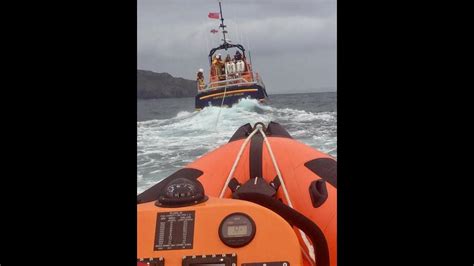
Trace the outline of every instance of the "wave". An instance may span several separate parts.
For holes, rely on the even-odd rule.
[[[199,157],[225,143],[239,127],[247,123],[253,124],[257,122],[263,122],[267,125],[271,120],[282,124],[294,138],[314,147],[335,157],[337,156],[336,135],[337,112],[327,112],[315,113],[289,108],[277,108],[261,104],[255,99],[242,99],[239,103],[229,108],[209,107],[194,112],[180,111],[176,116],[169,119],[152,120],[137,122],[137,171],[138,193]]]

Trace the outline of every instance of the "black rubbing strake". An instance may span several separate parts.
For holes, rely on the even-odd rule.
[[[255,133],[257,134],[253,135],[250,143],[249,160],[250,179],[252,179],[256,177],[262,178],[263,177],[262,168],[262,161],[263,139],[264,141],[263,136],[259,133]]]
[[[266,131],[267,136],[278,137],[288,138],[292,139],[291,135],[279,124],[275,122],[271,121],[268,125]]]
[[[265,129],[265,134],[269,137],[279,137],[288,138],[292,139],[291,135],[279,124],[275,122],[271,121]],[[231,138],[230,137],[229,143],[234,141],[243,139],[247,138],[250,133],[252,132],[253,128],[249,123],[246,124],[238,128]]]
[[[314,173],[336,188],[337,188],[337,163],[334,159],[328,158],[319,158],[307,162],[306,161],[305,166]]]
[[[240,139],[244,139],[248,137],[252,130],[252,125],[251,127],[250,123],[248,123],[238,128],[231,138],[230,137],[229,143]]]

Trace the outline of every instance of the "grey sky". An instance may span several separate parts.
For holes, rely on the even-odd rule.
[[[240,43],[248,50],[250,49],[254,70],[260,73],[269,93],[278,93],[332,91],[336,91],[336,0],[222,0],[224,18],[232,43]],[[207,18],[208,12],[219,12],[218,0],[138,0],[137,68],[159,72],[167,72],[175,76],[194,80],[197,69],[204,68],[206,79],[209,69],[207,56],[210,49],[221,44],[222,33],[211,34],[210,29],[218,29],[220,20]],[[220,51],[225,56],[227,52]]]

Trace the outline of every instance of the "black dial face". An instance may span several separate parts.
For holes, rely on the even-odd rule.
[[[188,197],[193,195],[196,193],[194,185],[187,183],[176,183],[174,184],[170,184],[166,189],[166,193],[170,198],[183,197]]]
[[[251,242],[254,237],[256,232],[256,228],[255,223],[249,216],[243,213],[233,213],[224,218],[219,228],[219,236],[221,240],[225,244],[232,247],[241,247],[246,245]]]
[[[208,199],[204,193],[204,189],[201,183],[197,180],[185,178],[176,178],[164,186],[163,190],[160,191],[160,195],[155,205],[162,207],[167,207],[188,206],[200,203]]]

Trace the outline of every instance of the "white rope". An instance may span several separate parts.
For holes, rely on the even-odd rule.
[[[220,194],[219,198],[222,198],[224,195],[231,178],[232,178],[233,175],[243,152],[246,146],[252,137],[258,130],[261,126],[262,125],[257,125],[257,128],[253,131],[251,133],[245,140],[241,146],[230,172],[227,178]]]
[[[283,190],[285,196],[287,200],[288,204],[292,209],[293,207],[289,195],[287,191],[286,186],[281,176],[281,173],[278,166],[272,150],[268,140],[265,133],[264,133],[262,129],[259,129],[263,137],[267,147],[269,153],[276,171]]]
[[[280,171],[269,142],[264,132],[260,127],[259,130],[263,137],[267,147],[267,149],[271,158],[279,179],[280,183],[289,206],[289,207],[293,208],[289,195],[287,191],[286,186],[281,176],[281,172]],[[307,237],[302,230],[298,229],[304,242],[310,253],[311,254],[309,254],[314,264],[315,258],[314,250],[313,248]]]
[[[225,85],[223,97],[221,103],[218,114],[216,121],[215,128],[214,130],[216,130],[218,123],[220,115],[223,105],[226,94],[227,85],[226,87]],[[227,79],[227,69],[225,69],[226,75],[225,73]]]
[[[314,260],[314,258],[311,258],[306,251],[301,245],[300,248],[302,252],[305,257],[311,264],[312,265],[316,265]]]
[[[291,201],[280,171],[274,155],[269,142],[260,124],[257,124],[255,129],[251,133],[245,140],[242,144],[232,167],[223,187],[220,194],[219,198],[222,198],[224,195],[228,185],[233,175],[242,155],[245,148],[249,142],[253,135],[260,131],[264,139],[268,151],[271,158],[276,171],[289,207],[294,208]],[[303,248],[302,251],[307,258],[310,257],[312,264],[315,265],[315,257],[314,250],[312,246],[307,237],[302,230],[298,229],[303,241],[308,249],[309,253],[309,257]]]

